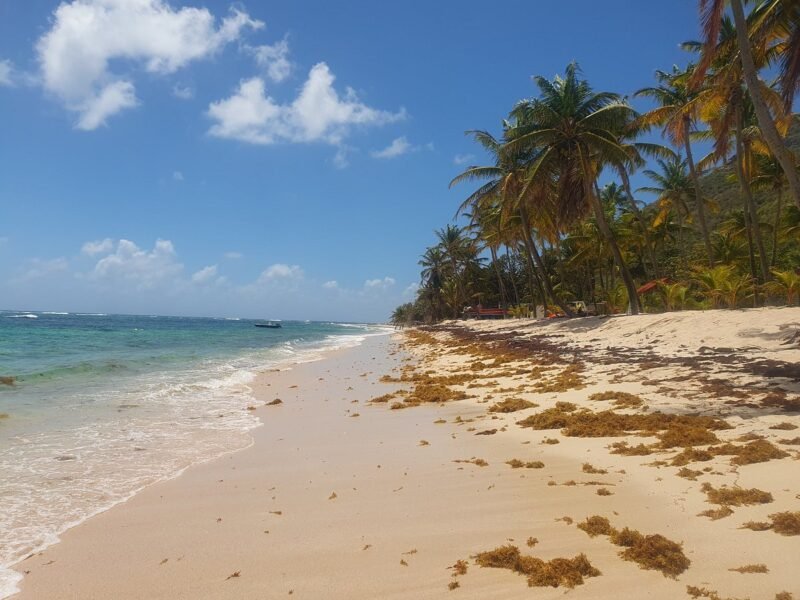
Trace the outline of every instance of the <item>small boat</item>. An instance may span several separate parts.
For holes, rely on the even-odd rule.
[[[256,327],[267,328],[281,328],[282,326],[280,322],[278,321],[265,321],[267,322],[256,323],[254,324]]]

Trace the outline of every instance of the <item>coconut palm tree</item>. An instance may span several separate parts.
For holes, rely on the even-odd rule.
[[[472,251],[472,241],[465,235],[464,228],[449,224],[434,232],[439,241],[439,247],[450,268],[449,274],[454,283],[454,291],[451,295],[452,304],[464,303],[466,296],[463,279],[463,266]]]
[[[568,308],[554,292],[544,264],[532,234],[533,223],[529,211],[530,194],[525,195],[521,193],[525,188],[525,171],[518,154],[503,151],[503,144],[487,131],[468,131],[495,160],[495,164],[490,166],[471,166],[450,181],[450,187],[463,181],[487,181],[461,203],[458,211],[472,210],[488,202],[497,202],[501,210],[501,218],[507,221],[512,219],[518,224],[521,240],[524,247],[532,282],[532,289],[538,286],[544,306],[552,302],[567,314],[571,314]]]
[[[755,161],[753,183],[754,187],[773,191],[776,196],[776,202],[772,228],[772,244],[770,266],[775,266],[779,244],[779,236],[783,211],[783,191],[786,184],[785,174],[777,160],[771,155],[758,154]]]
[[[511,113],[512,123],[507,135],[506,152],[523,152],[527,164],[526,189],[537,189],[541,192],[535,197],[538,204],[553,202],[554,222],[559,229],[565,229],[592,212],[613,256],[626,288],[632,314],[639,314],[639,304],[634,282],[607,221],[596,188],[599,172],[606,166],[624,163],[629,159],[628,151],[620,142],[621,133],[633,120],[635,113],[617,94],[606,92],[595,93],[587,81],[579,78],[579,68],[575,62],[566,67],[564,78],[558,77],[551,81],[541,76],[533,77],[541,97],[520,102]]]
[[[722,17],[717,41],[710,66],[706,84],[699,92],[698,100],[702,119],[709,124],[714,142],[714,160],[726,160],[732,141],[735,152],[735,169],[742,193],[749,244],[757,248],[761,282],[771,279],[769,263],[762,237],[756,203],[751,186],[755,153],[768,154],[769,150],[765,143],[755,117],[754,106],[745,84],[742,63],[734,25],[728,17]],[[776,125],[783,136],[787,132],[790,120],[784,113],[780,97],[776,91],[759,79],[758,86],[760,94],[769,104],[776,117]],[[760,63],[764,63],[772,52],[770,48],[761,48],[757,55]],[[683,47],[696,51],[704,46],[696,42],[687,42]],[[759,277],[755,269],[752,276]]]
[[[786,145],[779,131],[768,103],[762,92],[762,83],[758,75],[758,68],[749,36],[748,22],[744,12],[742,0],[729,0],[734,21],[736,37],[744,77],[757,120],[767,145],[780,164],[786,176],[789,189],[796,204],[800,208],[800,175],[797,171],[793,154]],[[778,3],[772,2],[763,10],[774,9],[771,15],[773,24],[784,28],[787,35],[783,51],[783,62],[781,75],[784,89],[784,101],[790,106],[800,74],[799,41],[792,36],[800,35],[800,27],[797,21],[800,11],[796,1],[786,0]],[[693,86],[698,87],[715,57],[719,35],[723,25],[726,0],[700,0],[701,21],[704,35],[704,44],[700,62],[692,78]],[[762,22],[768,21],[763,12],[753,15],[762,18]]]
[[[687,203],[687,199],[695,196],[695,190],[691,179],[686,169],[686,161],[677,157],[671,160],[656,160],[660,168],[660,172],[650,169],[644,170],[643,174],[651,180],[654,185],[641,187],[636,190],[655,194],[658,211],[651,226],[657,228],[668,219],[670,213],[674,213],[678,221],[678,246],[682,253],[686,251],[683,245],[683,236],[684,220],[690,213]]]
[[[692,72],[691,65],[682,72],[677,66],[673,66],[672,72],[656,71],[657,86],[639,89],[633,96],[648,97],[654,100],[657,104],[656,108],[640,116],[638,121],[641,127],[661,126],[664,135],[676,147],[683,147],[693,184],[696,210],[699,224],[709,263],[713,264],[714,258],[703,196],[698,171],[693,156],[691,145],[691,133],[696,128],[699,106],[697,99],[698,93],[689,87],[688,78]]]

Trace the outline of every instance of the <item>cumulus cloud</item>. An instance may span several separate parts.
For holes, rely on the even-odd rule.
[[[389,146],[381,150],[371,152],[371,157],[383,159],[389,159],[397,157],[407,153],[412,150],[412,146],[404,135],[393,140]]]
[[[191,277],[191,281],[196,284],[203,284],[208,283],[212,280],[216,278],[218,273],[218,269],[216,265],[211,265],[205,267],[194,273]]]
[[[224,258],[232,260],[235,260],[243,258],[243,254],[239,252],[234,251],[224,252]]]
[[[336,289],[340,286],[336,280],[329,280],[322,284],[322,287],[326,289]]]
[[[183,270],[183,265],[178,262],[175,250],[171,241],[158,239],[155,243],[153,249],[149,251],[141,249],[132,241],[121,239],[117,242],[115,250],[99,260],[90,275],[91,278],[100,281],[129,284],[141,289],[153,288],[156,284],[178,277]]]
[[[379,278],[366,280],[364,284],[364,288],[368,290],[385,290],[395,285],[396,281],[394,278],[388,276],[381,279]]]
[[[177,98],[183,100],[191,100],[194,96],[194,91],[191,87],[187,86],[183,86],[179,84],[175,84],[172,89],[172,95]]]
[[[124,61],[142,66],[146,72],[164,75],[173,73],[193,61],[208,57],[240,37],[245,28],[260,29],[264,23],[253,19],[245,12],[235,9],[217,25],[215,17],[205,8],[184,7],[176,9],[164,0],[77,0],[70,3],[63,1],[53,13],[51,28],[38,40],[37,49],[44,87],[59,98],[68,109],[78,114],[77,128],[92,130],[103,124],[113,114],[137,104],[131,73],[112,73],[108,66],[115,61]]]
[[[104,124],[108,117],[126,108],[131,108],[137,106],[139,102],[135,95],[134,85],[126,81],[118,81],[105,86],[99,93],[88,98],[80,112],[79,118],[75,127],[82,130],[91,131]]]
[[[248,46],[247,48],[253,55],[257,63],[266,73],[271,80],[278,83],[286,79],[290,74],[292,69],[292,65],[289,59],[289,48],[288,41],[286,38],[272,45]]]
[[[406,117],[404,110],[395,113],[372,108],[361,102],[353,89],[347,88],[341,96],[333,86],[335,78],[325,62],[313,66],[298,96],[290,104],[280,104],[267,94],[265,80],[259,76],[241,82],[236,93],[228,98],[210,104],[207,115],[215,122],[208,132],[213,136],[258,144],[271,144],[281,142],[324,142],[338,146],[354,126],[376,126],[397,121]]]
[[[453,159],[453,163],[458,166],[461,166],[469,163],[475,160],[475,156],[472,154],[457,154]]]
[[[114,244],[113,240],[109,238],[102,239],[104,240],[91,241],[87,242],[82,245],[81,252],[89,256],[93,256],[110,252],[113,248]]]
[[[285,280],[292,279],[301,279],[303,276],[303,270],[297,265],[289,265],[281,263],[277,263],[270,266],[261,273],[258,281],[261,283],[267,282],[271,280],[276,280],[281,279]]]
[[[13,82],[12,75],[14,70],[12,64],[10,60],[0,60],[0,86],[12,86]]]

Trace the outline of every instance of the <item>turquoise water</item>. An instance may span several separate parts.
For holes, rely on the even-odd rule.
[[[359,344],[365,336],[385,334],[385,328],[369,325],[287,321],[281,329],[256,328],[252,320],[0,311],[0,376],[15,377],[14,386],[0,385],[0,420],[0,572],[0,599],[13,592],[18,576],[7,568],[34,551],[55,542],[60,532],[125,499],[147,484],[173,476],[190,465],[248,445],[251,441],[246,432],[260,423],[246,408],[254,402],[249,385],[258,371],[321,358],[328,349]]]

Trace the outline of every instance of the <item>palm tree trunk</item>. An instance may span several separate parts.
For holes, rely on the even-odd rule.
[[[498,262],[498,257],[496,249],[493,245],[490,245],[491,260],[497,277],[500,295],[501,297],[501,304],[502,308],[505,308],[507,304],[506,291],[501,271]]]
[[[627,169],[623,166],[619,166],[617,169],[621,177],[624,189],[630,205],[636,219],[639,224],[643,238],[643,241],[646,249],[647,257],[650,261],[654,272],[658,273],[659,271],[655,254],[652,247],[648,229],[641,211],[638,206],[633,194]],[[651,276],[644,260],[643,265],[646,277],[650,280]]]
[[[585,193],[594,211],[598,226],[610,247],[616,266],[620,273],[627,291],[632,315],[639,315],[640,307],[638,297],[633,279],[625,263],[613,233],[610,228],[606,220],[602,205],[599,198],[594,192],[592,181],[590,178],[592,171],[586,161],[586,157],[582,157],[583,179]]]
[[[535,313],[535,310],[537,299],[533,290],[538,290],[539,295],[542,300],[542,304],[546,307],[548,303],[548,299],[545,290],[539,277],[536,272],[536,266],[530,249],[527,241],[523,238],[523,245],[525,249],[525,261],[528,268],[528,274],[530,291]]]
[[[770,266],[774,267],[776,263],[778,246],[779,230],[781,221],[783,197],[782,192],[782,185],[777,190],[778,197],[777,202],[776,212],[773,229],[772,252],[771,257]]]
[[[510,280],[511,278],[512,287],[514,292],[515,304],[518,305],[520,304],[519,294],[515,276],[514,275],[514,271],[515,270],[511,269],[512,263],[511,263],[509,247],[510,246],[506,245],[506,257],[508,261],[511,275]]]
[[[743,141],[742,134],[742,122],[741,107],[738,107],[736,113],[735,140],[737,154],[736,159],[736,165],[737,173],[743,193],[745,207],[746,219],[750,230],[748,234],[750,245],[754,240],[758,251],[760,267],[762,275],[760,282],[764,283],[770,280],[770,272],[759,224],[759,220],[752,191],[748,177],[750,172],[748,158],[751,154]],[[760,279],[756,277],[756,283]]]
[[[780,164],[786,176],[790,192],[797,206],[800,207],[800,177],[796,168],[794,156],[784,143],[776,127],[760,89],[758,74],[754,62],[747,33],[747,25],[741,0],[731,0],[731,4],[744,76],[762,134],[770,150]]]
[[[530,224],[527,211],[524,206],[520,206],[519,211],[522,222],[521,227],[523,235],[523,240],[529,255],[535,263],[540,274],[539,283],[544,285],[543,296],[544,304],[547,304],[548,297],[554,303],[568,316],[573,316],[573,314],[569,309],[556,295],[549,280],[544,264],[541,257],[538,252],[530,231]]]
[[[689,136],[690,130],[690,119],[684,119],[683,124],[684,131],[683,133],[685,150],[688,164],[691,176],[695,189],[696,208],[699,222],[710,266],[713,266],[714,260],[713,251],[710,239],[706,218],[704,202],[701,189],[700,182],[693,158]]]

